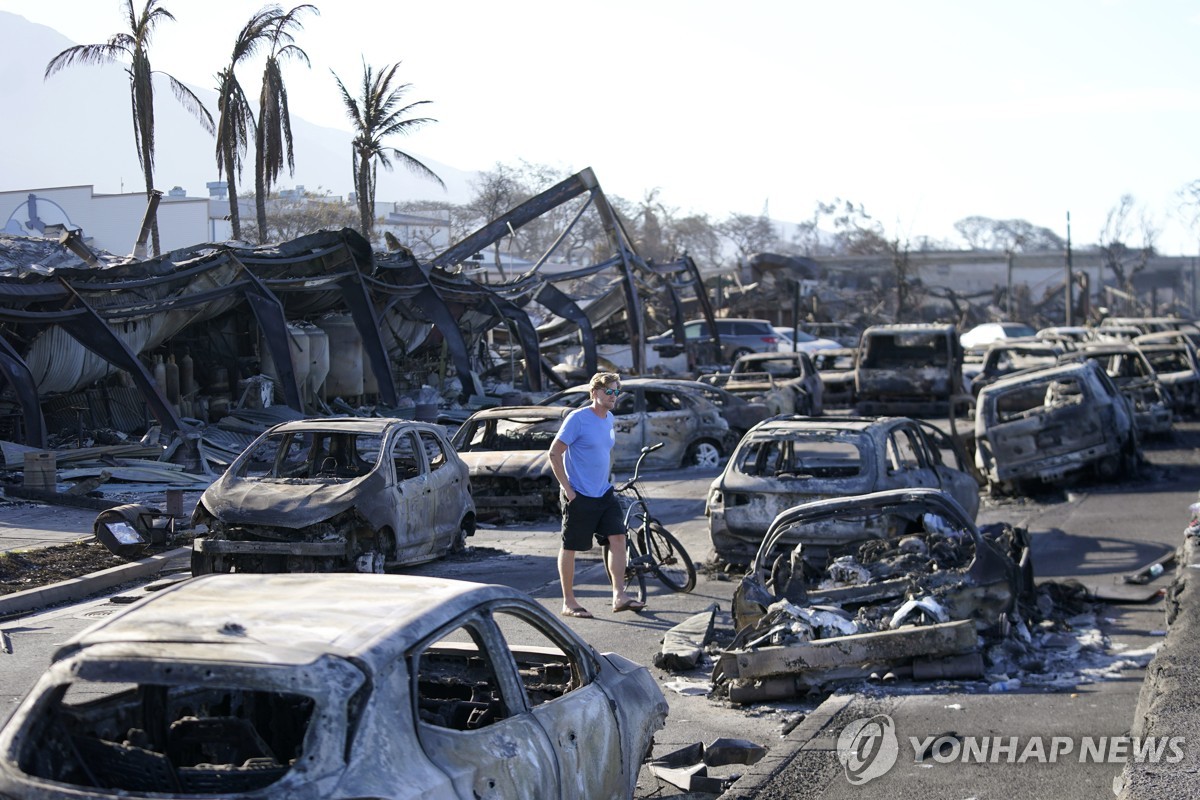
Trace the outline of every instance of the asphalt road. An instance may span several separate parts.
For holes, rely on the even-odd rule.
[[[1107,640],[1089,671],[1050,689],[1024,687],[1014,692],[989,693],[987,683],[863,683],[832,697],[813,696],[790,702],[741,707],[706,698],[708,668],[677,676],[651,667],[672,707],[666,728],[656,737],[655,756],[720,737],[748,739],[771,748],[770,766],[714,768],[709,774],[728,777],[743,774],[726,797],[786,798],[891,797],[1027,797],[1092,798],[1110,795],[1121,764],[1035,763],[1011,764],[913,763],[911,747],[887,774],[865,785],[851,785],[836,755],[837,736],[850,721],[877,714],[889,714],[904,749],[909,739],[950,734],[958,737],[1115,736],[1128,730],[1146,662],[1165,625],[1161,601],[1147,604],[1104,606],[1095,623]],[[1116,486],[1083,486],[1034,498],[985,503],[980,522],[1007,521],[1031,530],[1037,580],[1110,582],[1177,546],[1200,480],[1194,452],[1200,444],[1200,423],[1185,423],[1174,440],[1150,443],[1146,451],[1151,463],[1139,479]],[[737,578],[703,569],[694,592],[676,595],[651,582],[648,610],[641,614],[608,612],[609,593],[598,550],[580,557],[577,579],[578,598],[597,618],[568,622],[599,650],[618,652],[650,667],[666,630],[715,603],[727,612]],[[508,584],[528,592],[556,613],[561,603],[555,565],[558,526],[553,519],[534,523],[484,526],[472,540],[473,554],[419,567],[416,572]],[[5,622],[5,645],[0,651],[0,717],[6,718],[64,638],[119,606],[103,598]],[[702,499],[715,471],[690,469],[649,475],[645,483],[654,511],[684,543],[699,565],[710,556]],[[637,797],[682,798],[688,794],[660,784],[644,769]],[[731,637],[727,616],[719,616],[718,639]],[[145,589],[131,588],[123,596],[141,596]],[[1165,587],[1170,573],[1157,580]]]

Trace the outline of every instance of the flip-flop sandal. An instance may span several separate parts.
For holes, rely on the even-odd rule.
[[[613,613],[617,613],[625,611],[633,611],[638,612],[642,610],[646,607],[646,603],[632,599],[628,599],[613,606]]]
[[[586,609],[582,607],[578,607],[574,608],[566,608],[561,611],[562,616],[567,617],[576,618],[591,619],[595,617]]]

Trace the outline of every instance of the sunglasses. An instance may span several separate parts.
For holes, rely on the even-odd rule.
[[[603,389],[603,394],[610,396],[617,396],[621,394],[622,389]]]

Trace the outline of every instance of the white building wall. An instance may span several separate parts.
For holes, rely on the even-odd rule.
[[[39,235],[38,230],[28,227],[29,194],[35,195],[37,217],[46,224],[58,224],[80,229],[89,247],[120,255],[132,253],[148,202],[143,193],[95,194],[91,185],[0,192],[0,225],[4,231],[24,235]],[[160,202],[157,214],[162,252],[209,241],[209,204],[206,198],[164,198]]]

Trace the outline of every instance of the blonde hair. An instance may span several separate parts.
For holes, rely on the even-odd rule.
[[[620,375],[610,372],[599,372],[592,377],[589,383],[589,390],[593,391],[604,388],[608,383],[620,383]]]

